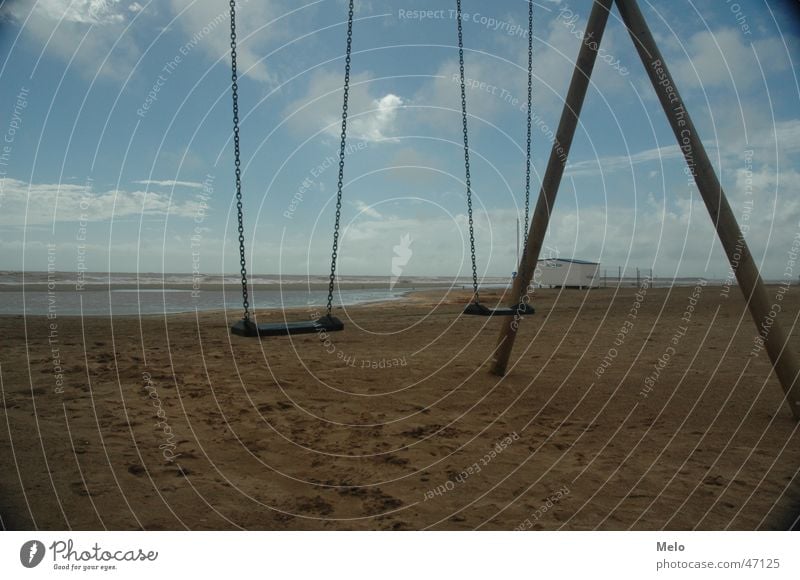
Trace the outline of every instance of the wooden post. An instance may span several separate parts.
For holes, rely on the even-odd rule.
[[[519,308],[527,299],[529,287],[538,261],[552,210],[560,184],[596,58],[613,0],[595,0],[585,31],[551,152],[520,263],[511,294],[510,306]],[[513,315],[504,319],[491,370],[494,374],[501,376],[505,374],[520,321],[522,315]]]
[[[775,316],[772,306],[775,300],[769,298],[757,267],[700,138],[679,94],[678,90],[641,12],[635,0],[616,0],[618,8],[674,132],[699,191],[707,208],[757,327],[764,345],[795,417],[800,419],[800,367],[796,354],[788,348],[787,337]]]

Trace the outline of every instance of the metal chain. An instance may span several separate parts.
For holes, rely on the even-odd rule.
[[[476,257],[473,212],[468,132],[466,92],[464,58],[462,16],[461,0],[457,0],[457,18],[458,40],[460,74],[462,119],[465,163],[465,176],[468,213],[469,231],[473,285],[473,299],[475,303],[479,303],[478,283]]]
[[[349,0],[349,6],[347,36],[343,98],[342,118],[337,190],[336,210],[331,260],[331,266],[327,302],[327,315],[330,316],[332,312],[332,304],[336,273],[341,212],[346,148],[349,89],[351,65],[353,18],[354,18],[354,0]]]
[[[528,107],[527,116],[527,144],[526,167],[525,204],[524,235],[524,244],[527,245],[529,223],[530,203],[531,167],[532,122],[532,102],[533,80],[533,0],[529,0],[528,23],[528,70],[527,103]]]
[[[235,0],[230,0],[230,43],[231,53],[233,120],[235,167],[235,180],[238,221],[238,233],[240,260],[240,267],[244,314],[243,318],[246,323],[250,321],[248,288],[244,239],[243,213],[241,181],[240,141],[238,95],[238,82],[236,40]]]

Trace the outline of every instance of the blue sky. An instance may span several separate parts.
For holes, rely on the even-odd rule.
[[[58,270],[181,272],[231,273],[238,271],[233,184],[227,1],[39,0],[2,3],[0,22],[0,184],[0,270],[46,270],[49,256]],[[356,8],[349,153],[346,164],[340,274],[388,275],[395,247],[407,235],[412,253],[404,272],[409,275],[469,275],[469,271],[456,42],[455,2],[360,0]],[[706,0],[640,1],[642,7],[716,167],[737,216],[749,227],[746,237],[767,278],[782,278],[794,238],[800,234],[800,89],[797,76],[800,38],[795,2]],[[337,155],[346,10],[343,0],[250,2],[239,5],[242,132],[246,237],[251,270],[261,273],[324,274],[328,268],[337,170],[328,158]],[[653,268],[658,275],[726,277],[727,263],[696,189],[687,179],[682,158],[630,40],[614,10],[603,43],[604,59],[598,63],[546,241],[546,254],[600,261],[604,267]],[[523,212],[527,3],[521,0],[493,2],[465,1],[465,41],[479,272],[505,276],[515,267],[515,221]],[[533,206],[590,6],[584,0],[535,3],[534,166]],[[434,11],[422,19],[416,10]]]

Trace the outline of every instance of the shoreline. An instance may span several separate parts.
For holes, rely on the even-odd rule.
[[[238,292],[241,287],[239,283],[215,283],[201,284],[198,288],[189,283],[148,284],[122,283],[99,283],[85,284],[78,290],[74,282],[55,282],[53,289],[49,288],[47,282],[35,282],[22,284],[12,283],[0,283],[0,293],[9,292],[45,292],[49,290],[56,292],[72,292],[130,290],[156,291],[160,290],[201,291],[225,291]],[[262,291],[277,291],[282,289],[292,291],[304,290],[317,291],[328,290],[328,284],[320,282],[306,283],[298,282],[252,283],[247,285],[251,290]],[[340,290],[371,290],[386,289],[388,285],[384,282],[360,283],[340,282],[336,283]],[[413,290],[417,288],[443,288],[449,286],[440,282],[424,282],[412,284],[399,283],[394,286],[393,290]],[[470,284],[466,283],[452,285],[453,288]]]
[[[472,294],[470,285],[450,286],[431,285],[399,286],[392,290],[400,293],[395,296],[366,299],[344,304],[334,305],[334,310],[349,309],[363,309],[399,304],[413,307],[467,304]],[[104,318],[124,319],[133,318],[172,318],[189,315],[226,315],[230,312],[239,312],[242,305],[234,305],[228,308],[197,308],[172,311],[116,313],[112,312],[79,314],[73,313],[57,313],[57,319]],[[612,292],[638,291],[637,285],[598,287],[589,289],[567,288],[536,288],[533,293],[533,300],[558,301],[562,296],[589,293],[610,297]],[[251,305],[251,311],[266,319],[278,313],[296,314],[323,310],[325,306],[321,303],[310,305],[289,305],[281,307],[256,307]],[[511,290],[511,286],[487,286],[481,288],[482,301],[490,305],[505,303],[507,292]],[[295,292],[300,290],[321,291],[328,289],[326,285],[308,288],[304,285],[291,284],[283,287],[251,286],[251,299],[255,291],[280,291]],[[192,287],[175,283],[168,287],[144,288],[131,287],[124,285],[113,285],[109,292],[118,290],[135,292],[139,290],[177,290],[190,292]],[[23,312],[0,313],[0,319],[22,318],[27,319],[48,318],[48,313],[27,314]],[[650,288],[669,293],[686,289],[690,286],[676,285]],[[742,297],[733,287],[722,284],[708,284],[704,287],[711,289],[728,288],[727,292]],[[385,285],[376,285],[354,288],[339,288],[340,291],[385,289]],[[239,292],[239,285],[226,284],[218,286],[232,293]],[[769,289],[781,286],[777,283],[764,284]],[[45,284],[43,289],[28,290],[32,292],[48,292]],[[68,289],[60,289],[56,293],[68,293]],[[0,288],[0,295],[10,290]]]
[[[363,309],[373,307],[383,307],[402,303],[415,306],[434,306],[441,301],[463,301],[465,305],[469,299],[471,293],[460,289],[452,289],[436,287],[410,289],[395,297],[361,301],[354,303],[334,306],[334,311],[345,309]],[[168,317],[175,318],[190,315],[225,315],[231,311],[240,312],[241,306],[225,309],[216,308],[188,310],[173,312],[110,314],[58,314],[56,319],[79,319],[84,318],[99,319],[106,318],[110,319]],[[251,312],[259,316],[268,317],[281,312],[292,314],[304,313],[313,310],[320,311],[326,309],[324,304],[316,304],[311,306],[288,306],[280,308],[255,308],[251,306]],[[18,313],[12,314],[0,313],[0,320],[13,318],[36,319],[48,318],[48,314],[30,314]],[[433,295],[427,299],[421,298],[435,291],[442,292],[438,301]],[[496,290],[485,290],[484,294],[497,299]],[[457,293],[457,297],[451,295]]]

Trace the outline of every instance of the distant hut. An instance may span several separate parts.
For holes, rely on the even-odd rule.
[[[534,277],[534,282],[540,286],[555,288],[597,288],[599,284],[599,263],[576,259],[551,258],[539,261]]]

